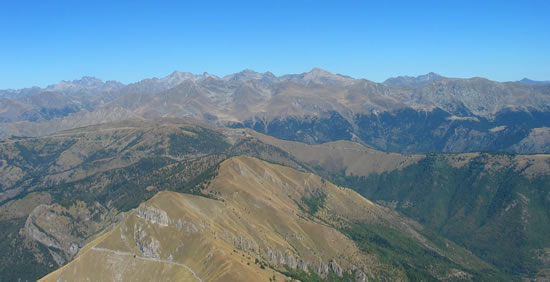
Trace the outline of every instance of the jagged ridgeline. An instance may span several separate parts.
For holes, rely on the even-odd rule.
[[[279,138],[315,144],[339,140],[354,140],[381,150],[405,153],[497,151],[521,153],[550,153],[550,83],[500,82],[479,78],[462,79],[444,77],[431,73],[424,76],[391,78],[382,83],[359,79],[314,68],[310,72],[277,76],[269,72],[259,73],[249,70],[221,77],[208,74],[199,75],[177,72],[162,78],[147,79],[127,85],[112,81],[106,82],[89,77],[73,81],[65,81],[42,89],[0,90],[0,136],[42,136],[64,130],[108,122],[132,119],[145,119],[167,117],[190,117],[221,126],[237,128],[249,128]]]
[[[250,281],[282,281],[291,277],[307,281],[321,280],[356,281],[378,280],[505,279],[496,269],[451,242],[424,231],[421,225],[367,200],[349,189],[336,186],[318,176],[249,157],[235,157],[222,162],[215,175],[198,195],[162,192],[128,213],[120,223],[85,246],[73,261],[45,277],[44,281],[71,280],[75,279],[106,280],[116,277],[129,280]]]

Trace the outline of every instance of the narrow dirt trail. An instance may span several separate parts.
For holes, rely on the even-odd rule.
[[[130,256],[134,256],[138,259],[151,261],[170,264],[180,266],[185,268],[191,272],[197,280],[201,281],[202,282],[202,279],[193,271],[194,270],[185,264],[166,260],[137,256],[136,257],[134,253],[127,252],[108,249],[97,247],[96,248],[95,246],[90,249],[94,251],[108,252],[113,253],[117,255]]]

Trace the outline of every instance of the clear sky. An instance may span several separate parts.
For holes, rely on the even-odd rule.
[[[261,72],[270,71],[276,74],[299,73],[318,67],[359,78],[382,81],[391,76],[423,74],[432,71],[449,77],[467,77],[480,76],[499,81],[519,80],[524,77],[539,80],[550,80],[550,1],[475,1],[453,0],[425,1],[236,1],[90,1],[50,1],[0,0],[0,89],[42,86],[89,75],[106,80],[118,80],[125,83],[134,82],[144,78],[165,76],[175,70],[197,73],[209,72],[220,76],[249,68]]]

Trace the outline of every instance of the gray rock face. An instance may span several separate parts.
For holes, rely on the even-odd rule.
[[[49,254],[50,254],[55,262],[58,266],[64,265],[66,262],[66,261],[63,255],[59,251],[55,251],[51,249],[48,249]]]
[[[290,251],[286,251],[284,255],[281,251],[275,251],[269,248],[265,250],[268,262],[273,265],[283,265],[287,266],[292,269],[297,269],[306,272],[312,271],[319,275],[319,276],[324,277],[331,272],[335,273],[339,277],[343,277],[344,271],[345,271],[333,258],[327,262],[319,258],[315,261],[306,261],[298,256],[294,256]],[[355,266],[353,270],[356,271]],[[349,271],[352,271],[350,268]]]
[[[330,269],[339,277],[343,277],[343,270],[340,266],[335,260],[331,260],[328,264]]]
[[[321,276],[324,276],[328,274],[329,272],[329,266],[328,262],[325,262],[320,259],[318,261],[313,263],[311,266],[312,267],[314,272]]]
[[[136,246],[140,252],[144,257],[159,259],[160,257],[159,253],[160,245],[159,241],[153,237],[148,235],[144,229],[142,224],[139,223],[134,226],[134,239],[136,243]]]
[[[285,260],[287,265],[292,269],[296,269],[298,265],[298,263],[295,257],[291,254],[287,253],[286,255],[286,259]]]
[[[273,264],[277,264],[278,262],[276,253],[274,252],[269,248],[266,250],[267,256],[267,260],[268,258],[269,263]]]
[[[308,272],[308,263],[302,259],[301,258],[297,258],[297,268],[305,272]]]
[[[366,282],[368,281],[368,277],[367,276],[363,271],[359,270],[357,270],[355,274],[355,281],[360,282]]]
[[[113,224],[122,220],[122,216],[118,216],[117,210],[110,210],[96,203],[88,206],[84,203],[80,202],[69,208],[66,208],[56,204],[50,205],[40,205],[35,208],[27,218],[25,224],[20,233],[27,241],[40,244],[46,248],[48,253],[59,267],[74,258],[89,237]],[[39,248],[31,251],[37,255],[41,252]]]
[[[37,219],[37,215],[47,212],[48,207],[45,205],[40,205],[29,215],[26,221],[25,226],[23,230],[24,234],[31,239],[36,241],[49,248],[53,248],[60,249],[62,248],[57,239],[52,236],[48,234],[42,229],[38,227],[35,223]]]
[[[176,223],[176,228],[180,231],[184,230],[182,231],[189,233],[194,233],[199,232],[199,230],[195,224],[193,222],[183,221],[180,219],[178,219]]]
[[[250,251],[255,252],[259,249],[258,245],[254,240],[248,239],[242,236],[237,236],[234,242],[234,244],[238,249]]]
[[[160,209],[145,205],[146,204],[142,204],[137,208],[136,213],[137,218],[142,218],[149,222],[163,226],[167,226],[170,224],[170,220],[166,212]]]

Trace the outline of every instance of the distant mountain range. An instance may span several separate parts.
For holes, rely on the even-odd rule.
[[[153,78],[126,85],[112,81],[103,82],[95,78],[85,77],[80,80],[62,82],[42,89],[0,90],[0,136],[40,136],[67,129],[113,121],[131,119],[146,119],[158,117],[190,117],[226,127],[248,127],[276,137],[310,143],[317,143],[344,139],[357,141],[382,150],[414,153],[435,151],[454,152],[493,150],[528,153],[550,152],[550,90],[550,84],[525,80],[517,82],[496,82],[481,78],[461,79],[444,77],[434,73],[413,77],[404,76],[388,79],[383,84],[332,73],[315,67],[310,72],[278,76],[269,72],[260,73],[249,70],[221,77],[206,73],[199,75],[177,71],[164,78]]]

